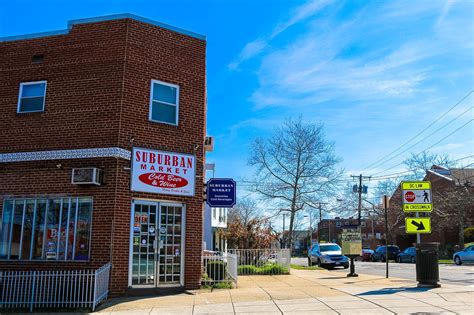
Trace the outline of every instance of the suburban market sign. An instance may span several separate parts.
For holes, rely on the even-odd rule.
[[[132,155],[131,191],[136,191],[163,194],[189,196],[194,196],[195,186],[195,157],[191,155],[139,148],[133,148]]]
[[[208,181],[207,186],[207,190],[206,194],[207,196],[206,201],[210,207],[233,207],[236,203],[236,183],[234,180],[225,178],[213,178]]]
[[[425,182],[419,181],[421,182],[402,182],[402,190],[403,212],[431,212],[433,209],[432,201],[431,184],[430,182],[424,181]]]
[[[423,233],[427,234],[431,233],[431,222],[430,218],[426,217],[424,218],[405,218],[405,221],[406,233],[411,234]]]

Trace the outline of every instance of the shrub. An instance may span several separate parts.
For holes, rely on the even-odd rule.
[[[288,273],[288,269],[282,266],[275,264],[270,264],[259,268],[258,274],[268,275],[269,274],[286,274]]]
[[[224,261],[217,260],[215,261],[211,261],[207,262],[206,271],[208,277],[216,281],[224,280],[226,278],[226,274],[227,270],[226,269],[226,265]]]
[[[257,267],[253,265],[242,265],[238,267],[238,274],[243,275],[261,275],[282,274],[287,274],[289,273],[288,269],[280,265],[272,263],[259,267]]]
[[[253,265],[241,265],[239,266],[238,267],[238,274],[243,274],[241,275],[250,274],[257,274],[257,267]]]

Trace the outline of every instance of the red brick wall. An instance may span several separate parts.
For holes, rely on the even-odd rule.
[[[22,267],[32,267],[44,269],[54,269],[61,265],[74,268],[97,268],[110,260],[110,243],[114,204],[114,195],[116,184],[116,165],[118,160],[114,158],[102,158],[100,159],[80,159],[53,161],[10,163],[0,164],[0,213],[3,209],[3,200],[10,197],[19,198],[32,198],[44,196],[70,196],[74,197],[85,196],[93,198],[92,228],[90,254],[91,262],[39,262],[17,261],[13,264],[8,261],[0,260],[0,270]],[[73,167],[98,167],[104,170],[104,183],[100,186],[80,186],[71,184],[71,173]],[[60,163],[61,167],[56,166]]]
[[[95,267],[110,259],[113,264],[111,286],[113,294],[121,294],[127,290],[130,225],[130,213],[132,198],[178,201],[186,204],[185,288],[196,288],[200,285],[203,205],[202,198],[203,178],[206,101],[205,96],[205,61],[206,45],[205,41],[130,19],[74,25],[68,35],[53,36],[12,42],[0,43],[0,115],[0,153],[117,146],[130,150],[134,146],[192,154],[196,156],[196,181],[194,197],[184,197],[130,192],[130,161],[112,158],[104,159],[66,160],[0,164],[0,198],[58,194],[71,196],[86,195],[94,197],[92,236],[91,263],[18,263],[21,267],[52,268],[58,265],[74,267],[85,265]],[[179,126],[172,126],[148,121],[151,79],[180,85],[179,114]],[[44,113],[16,114],[20,81],[48,80],[45,109]],[[106,184],[99,187],[78,187],[70,184],[71,167],[92,166],[104,168]],[[44,54],[44,64],[33,64],[30,60],[34,54]],[[0,267],[8,267],[8,263],[0,262]],[[58,163],[64,166],[60,169],[55,168]]]
[[[93,147],[115,146],[117,142],[119,119],[119,111],[122,87],[126,30],[126,19],[104,23],[77,25],[73,27],[68,35],[53,36],[10,42],[0,43],[0,124],[0,153],[11,152]],[[20,82],[36,81],[47,80],[46,104],[44,112],[36,113],[16,114]],[[32,63],[32,56],[36,54],[44,54],[44,62],[38,64]]]

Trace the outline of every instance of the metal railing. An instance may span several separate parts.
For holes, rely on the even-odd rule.
[[[235,254],[223,253],[203,253],[202,260],[202,265],[203,269],[202,276],[202,285],[214,286],[220,283],[229,285],[230,287],[233,283],[236,288],[237,284],[237,275],[238,277],[237,268],[237,257]]]
[[[291,258],[289,249],[232,249],[228,251],[233,254],[237,255],[238,269],[238,275],[263,275],[286,274],[290,273],[290,264]]]
[[[0,309],[28,309],[31,313],[34,308],[90,308],[94,311],[98,304],[107,298],[109,291],[108,287],[110,274],[111,264],[108,263],[96,270],[74,270],[52,271],[6,271],[0,272]]]

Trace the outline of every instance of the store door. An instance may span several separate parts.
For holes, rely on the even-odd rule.
[[[129,283],[132,287],[142,287],[176,286],[183,285],[183,247],[184,242],[183,235],[184,209],[182,205],[176,204],[142,201],[133,201],[132,209],[131,224],[130,266]]]

